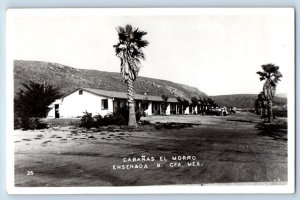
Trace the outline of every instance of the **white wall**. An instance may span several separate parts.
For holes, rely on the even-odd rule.
[[[166,110],[166,115],[170,115],[170,103],[169,103]]]
[[[152,102],[149,101],[149,105],[147,110],[145,110],[146,115],[152,115]]]
[[[83,91],[82,95],[79,95],[79,90],[78,90],[73,93],[69,95],[62,99],[61,103],[59,105],[59,112],[60,118],[72,118],[81,117],[84,113],[86,111],[95,115],[99,114],[103,116],[113,112],[113,102],[112,98],[103,97],[87,92],[83,90]],[[102,109],[101,100],[104,99],[108,99],[108,109]],[[54,115],[54,109],[53,109],[49,112],[48,117],[53,119]]]
[[[189,109],[189,107],[187,107],[184,112],[184,114],[190,114]]]
[[[60,118],[72,118],[81,117],[86,110],[94,115],[99,114],[103,116],[113,112],[115,107],[117,107],[117,98],[115,101],[111,98],[96,95],[89,92],[83,90],[82,95],[79,95],[79,89],[71,94],[62,99],[57,100],[48,107],[51,109],[48,114],[47,118],[55,118],[55,104],[59,104],[59,112]],[[150,101],[149,100],[149,105],[146,111],[147,115],[152,115],[155,113],[152,113],[153,102]],[[102,109],[101,100],[103,99],[108,99],[108,109],[104,110]],[[171,107],[169,102],[169,104],[166,111],[166,115],[170,115]],[[126,100],[119,99],[120,103],[120,106],[126,105]],[[161,105],[157,102],[155,102],[157,105],[157,109],[155,112],[162,109],[160,109]],[[185,109],[184,114],[193,114],[189,112],[189,108]],[[175,108],[177,109],[177,104],[175,104]],[[197,113],[197,107],[196,110]]]
[[[196,105],[195,108],[195,110],[194,110],[197,115],[198,113],[198,105]]]

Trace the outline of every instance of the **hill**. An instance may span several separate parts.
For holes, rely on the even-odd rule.
[[[220,106],[224,106],[228,107],[233,106],[239,108],[253,108],[254,106],[254,102],[257,98],[257,94],[234,94],[232,95],[228,95],[210,96],[211,100],[212,99]],[[287,104],[287,99],[285,98],[279,97],[275,97],[275,104],[273,105],[282,106],[283,106]]]
[[[287,93],[279,93],[275,95],[278,97],[287,98]]]
[[[61,92],[64,94],[71,92],[79,88],[91,88],[116,91],[121,92],[127,92],[127,87],[119,72],[107,72],[95,70],[82,69],[78,69],[56,63],[37,61],[14,60],[14,85],[15,93],[22,87],[22,83],[27,83],[31,81],[42,83],[45,81],[49,84],[57,86],[61,88]],[[187,85],[175,83],[170,81],[163,80],[144,77],[139,76],[135,82],[135,92],[138,94],[142,94],[147,93],[147,95],[161,96],[163,94],[172,97],[178,97],[176,96],[191,98],[192,96],[203,97],[208,96],[198,89]]]

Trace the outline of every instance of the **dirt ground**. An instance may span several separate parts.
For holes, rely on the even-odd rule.
[[[254,182],[285,183],[287,179],[287,144],[286,129],[277,130],[271,134],[267,134],[254,126],[260,121],[259,116],[249,113],[239,113],[229,116],[202,116],[198,115],[180,116],[152,116],[141,119],[150,121],[153,125],[143,125],[135,130],[131,130],[115,127],[87,130],[73,126],[58,126],[42,130],[29,131],[15,130],[14,134],[15,146],[15,185],[20,187],[31,186],[125,186],[150,185],[229,183]],[[161,124],[170,122],[194,124],[186,127],[179,127],[175,124],[166,127]],[[154,126],[155,122],[161,123]]]

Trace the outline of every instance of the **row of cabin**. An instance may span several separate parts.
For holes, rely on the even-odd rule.
[[[103,116],[114,112],[116,108],[119,108],[127,104],[127,93],[121,92],[103,90],[87,88],[83,88],[66,95],[62,98],[58,99],[49,106],[50,111],[49,112],[47,118],[76,118],[81,117],[84,113],[86,111],[95,115],[99,114]],[[141,109],[141,104],[144,99],[147,99],[148,103],[148,109],[144,111],[146,115],[160,115],[162,111],[161,105],[163,101],[161,96],[151,96],[147,95],[135,94],[135,103],[136,109]],[[179,107],[178,102],[176,98],[168,98],[168,105],[166,111],[166,115],[177,114],[190,114],[199,112],[199,108],[193,109],[191,106],[183,110]]]

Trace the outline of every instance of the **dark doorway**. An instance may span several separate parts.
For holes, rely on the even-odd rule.
[[[160,103],[156,102],[153,102],[152,105],[152,114],[156,115],[160,115]]]
[[[59,118],[59,104],[55,104],[55,118]]]

